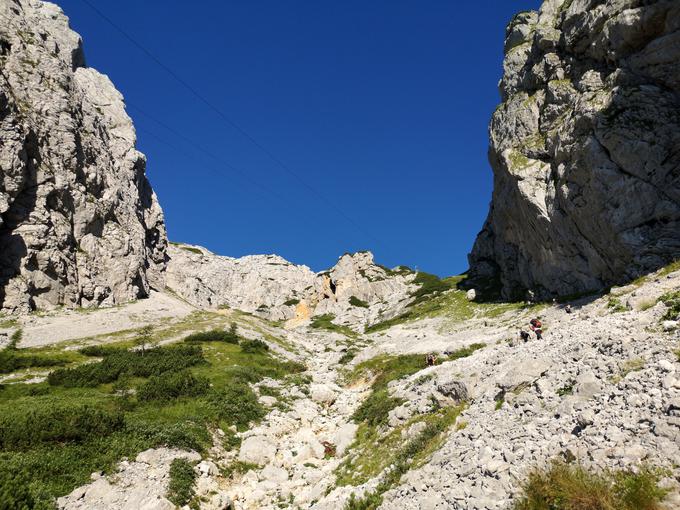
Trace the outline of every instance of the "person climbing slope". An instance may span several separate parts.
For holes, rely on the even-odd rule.
[[[541,340],[542,338],[542,325],[541,321],[537,318],[535,318],[530,321],[530,328],[536,335],[537,340]]]

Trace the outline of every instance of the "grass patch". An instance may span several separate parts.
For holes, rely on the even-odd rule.
[[[369,304],[367,302],[363,301],[355,296],[351,296],[349,299],[350,306],[351,305],[355,307],[365,308],[369,308]]]
[[[229,330],[213,329],[206,331],[193,333],[185,337],[184,341],[189,343],[204,342],[213,342],[218,341],[236,344],[240,343],[236,324],[233,323]]]
[[[346,326],[336,324],[332,322],[336,317],[332,314],[324,314],[313,318],[310,327],[317,329],[322,329],[342,334],[349,337],[356,337],[356,333],[350,328]]]
[[[522,488],[521,495],[512,506],[512,510],[659,510],[661,501],[665,498],[667,491],[659,487],[658,483],[662,475],[661,471],[645,467],[641,468],[637,473],[630,471],[611,471],[600,473],[589,471],[578,465],[571,465],[560,462],[555,462],[546,470],[537,469],[530,473]]]
[[[679,271],[680,271],[680,258],[661,269],[658,276],[660,277],[664,277],[674,272]]]
[[[168,488],[167,499],[179,507],[186,505],[191,501],[195,494],[194,486],[197,475],[191,463],[183,458],[177,458],[172,461],[169,472],[170,479]]]
[[[611,297],[608,299],[607,306],[611,313],[617,313],[626,312],[627,310],[626,306],[620,302],[622,301],[615,297]]]
[[[462,322],[476,317],[494,319],[508,312],[515,312],[529,308],[529,304],[522,302],[497,303],[485,302],[471,302],[467,300],[465,291],[457,290],[456,286],[463,277],[457,276],[442,280],[450,290],[443,292],[439,291],[422,295],[419,302],[413,302],[405,312],[395,317],[365,327],[365,333],[373,333],[385,330],[397,325],[431,317],[443,317],[456,322]],[[536,308],[542,305],[532,305]]]
[[[442,279],[435,275],[423,272],[418,272],[412,283],[421,286],[410,294],[414,299],[408,306],[414,306],[427,300],[434,296],[455,288],[455,283],[450,279]]]

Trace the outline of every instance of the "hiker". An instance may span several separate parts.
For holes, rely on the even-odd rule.
[[[537,340],[541,340],[542,338],[542,325],[540,320],[536,318],[535,318],[530,321],[530,328],[536,335]]]
[[[568,303],[565,307],[565,310],[567,314],[571,314],[572,313],[572,309],[570,305]]]
[[[526,343],[529,339],[530,335],[527,331],[523,330],[521,330],[520,329],[519,334],[522,340]]]
[[[436,356],[433,354],[431,353],[426,356],[426,362],[427,366],[434,366],[436,362]]]

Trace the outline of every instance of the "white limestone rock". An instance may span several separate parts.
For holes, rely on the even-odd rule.
[[[135,149],[136,136],[121,95],[107,77],[86,66],[80,37],[68,27],[68,19],[56,5],[38,0],[0,1],[0,137],[0,311],[23,312],[60,306],[81,307],[110,306],[148,296],[151,288],[162,289],[165,260],[166,236],[162,212],[145,174],[145,156]]]

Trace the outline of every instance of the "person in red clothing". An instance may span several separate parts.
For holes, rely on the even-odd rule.
[[[530,328],[536,335],[537,340],[541,340],[542,338],[542,324],[540,320],[536,318],[535,318],[530,321]]]

